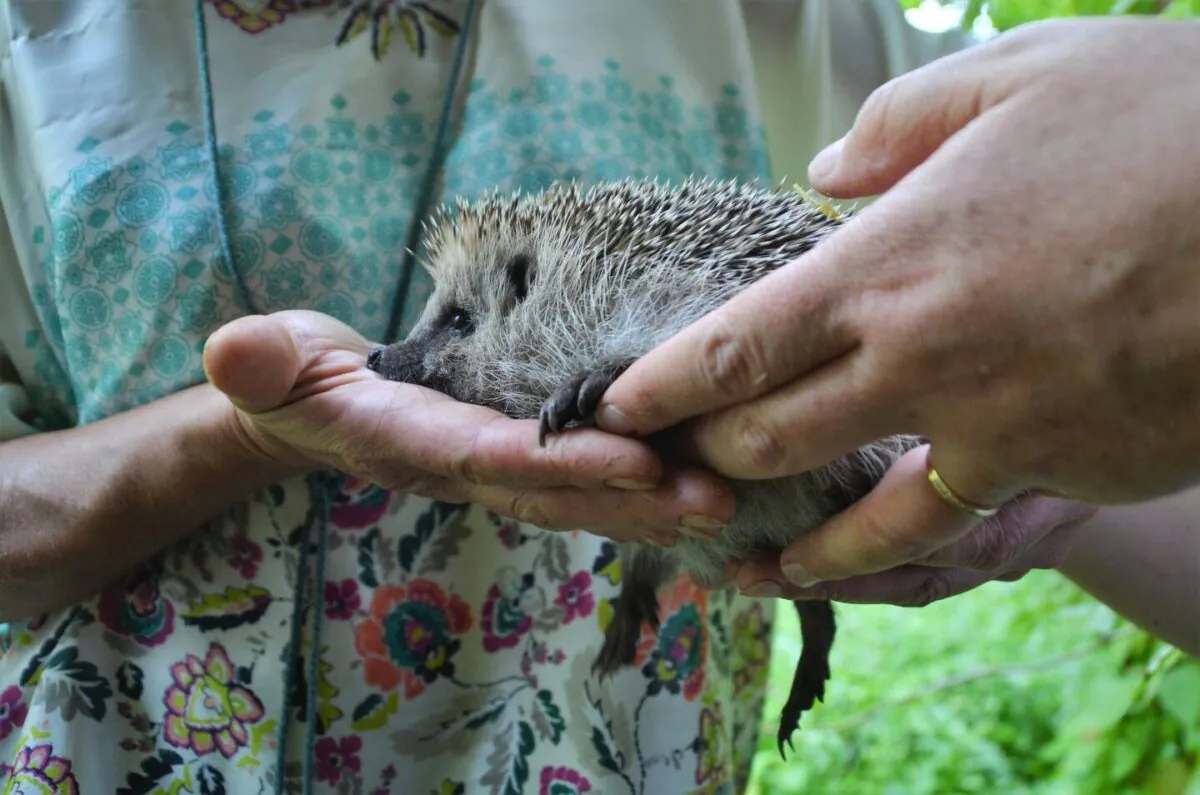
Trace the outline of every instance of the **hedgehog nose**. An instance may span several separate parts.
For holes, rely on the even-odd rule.
[[[385,347],[381,346],[380,347],[376,347],[369,351],[366,361],[367,368],[374,371],[378,369],[378,366],[383,354],[385,351]]]

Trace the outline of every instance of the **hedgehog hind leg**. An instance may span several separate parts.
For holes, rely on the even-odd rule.
[[[636,358],[626,358],[602,365],[594,370],[573,375],[553,393],[543,406],[540,413],[539,444],[544,447],[547,434],[562,432],[570,422],[591,423],[602,396],[613,383],[632,365]]]
[[[613,615],[605,631],[603,645],[592,666],[593,673],[602,678],[611,676],[620,668],[632,665],[635,659],[643,625],[647,625],[657,633],[660,624],[658,592],[674,572],[675,568],[669,559],[655,548],[627,543],[620,545],[621,585]]]
[[[811,708],[815,702],[824,700],[825,684],[831,676],[829,657],[836,631],[836,621],[831,602],[814,600],[794,603],[799,615],[802,640],[802,650],[795,672],[788,699],[781,712],[777,739],[780,755],[786,762],[785,743],[792,747],[791,736],[798,728],[802,713]]]

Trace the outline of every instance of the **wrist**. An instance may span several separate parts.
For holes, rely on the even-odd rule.
[[[212,421],[230,464],[254,474],[255,481],[261,477],[267,477],[271,483],[323,469],[323,465],[283,442],[264,434],[247,414],[239,409],[222,393],[214,387],[206,386],[212,393],[215,411]]]

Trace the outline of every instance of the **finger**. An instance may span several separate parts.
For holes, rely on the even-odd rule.
[[[823,466],[861,446],[886,437],[897,429],[897,407],[902,404],[894,391],[884,386],[866,383],[869,360],[861,354],[842,358],[797,382],[755,400],[717,411],[691,424],[691,443],[698,461],[723,476],[738,479],[760,479],[785,477]],[[829,422],[830,407],[836,407],[837,422]]]
[[[606,391],[597,413],[597,424],[602,429],[624,435],[646,435],[674,425],[686,419],[751,400],[851,352],[858,342],[852,316],[856,294],[842,271],[832,267],[833,258],[823,253],[835,241],[832,237],[791,264],[767,276],[639,359]]]
[[[1095,513],[1095,507],[1083,503],[1043,496],[1026,496],[1013,501],[997,515],[985,521],[961,538],[915,562],[925,566],[993,571],[1014,565],[1014,561],[1028,562],[1027,554],[1039,549],[1030,568],[1044,568],[1042,562],[1055,559],[1060,544],[1056,542],[1047,546],[1051,533],[1057,537],[1067,526],[1082,522]]]
[[[811,162],[808,171],[809,180],[816,189],[831,197],[846,198],[880,194],[896,185],[903,177],[927,159],[952,136],[988,109],[1002,101],[1010,92],[1011,83],[994,76],[992,50],[985,46],[941,58],[889,81],[875,90],[862,105],[850,130],[843,138],[822,150]]]
[[[834,583],[824,583],[814,589],[815,597],[839,602],[861,604],[887,604],[904,607],[923,607],[970,591],[995,579],[989,573],[965,569],[947,569],[908,566],[897,569],[854,578]]]
[[[280,406],[285,400],[294,401],[311,394],[305,386],[327,390],[338,383],[338,375],[352,377],[361,367],[370,343],[350,327],[328,315],[306,310],[289,310],[266,315],[256,315],[239,318],[218,329],[206,342],[203,364],[209,381],[228,396],[237,407],[248,413],[261,413]]]
[[[660,457],[645,443],[581,427],[556,436],[543,447],[538,443],[538,420],[515,420],[483,407],[458,402],[442,394],[416,386],[380,382],[380,389],[356,400],[355,410],[362,413],[362,426],[354,437],[359,444],[347,444],[344,455],[366,467],[378,470],[377,477],[401,480],[416,471],[466,484],[528,488],[571,486],[593,489],[604,486],[619,489],[650,490],[662,483],[663,467]],[[705,476],[715,489],[729,490],[712,475]]]
[[[850,508],[793,542],[781,555],[781,566],[788,580],[803,587],[819,581],[839,580],[893,568],[925,557],[960,538],[979,524],[979,520],[944,501],[927,480],[926,463],[929,447],[925,445],[913,449],[897,460],[873,490]],[[974,487],[983,482],[969,464],[956,468],[938,470],[944,477],[947,472],[962,473],[962,478],[949,481],[959,494],[975,502],[990,504],[987,498],[977,498],[975,490],[961,491],[958,483],[966,483]],[[996,493],[993,486],[985,495]]]
[[[733,498],[731,492],[713,489],[711,483],[694,472],[683,471],[670,474],[658,489],[651,491],[590,491],[569,488],[549,489],[509,489],[490,487],[475,487],[468,491],[471,501],[485,505],[495,512],[546,529],[556,530],[589,529],[603,530],[616,540],[638,540],[653,535],[660,543],[673,542],[681,535],[715,535],[733,519]]]
[[[237,319],[218,329],[207,340],[204,351],[203,362],[207,378],[216,388],[225,393],[238,408],[251,413],[266,411],[280,405],[288,396],[304,365],[304,359],[287,327],[276,319],[267,316],[255,315]]]
[[[759,598],[782,598],[790,600],[824,600],[860,604],[885,604],[910,607],[920,607],[966,592],[996,578],[988,573],[965,569],[936,568],[908,565],[877,573],[857,576],[833,582],[824,582],[808,587],[798,587],[787,581],[777,563],[767,558],[749,561],[738,570],[734,584],[743,595]]]

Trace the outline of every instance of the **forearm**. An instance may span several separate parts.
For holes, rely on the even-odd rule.
[[[1155,501],[1127,506],[1104,507],[1080,528],[1068,556],[1058,570],[1118,613],[1188,653],[1200,656],[1200,487]]]
[[[82,599],[171,545],[232,504],[277,481],[301,472],[299,468],[270,463],[243,441],[233,410],[223,394],[205,384],[110,418],[75,429],[37,435],[0,444],[0,621],[17,620]]]

